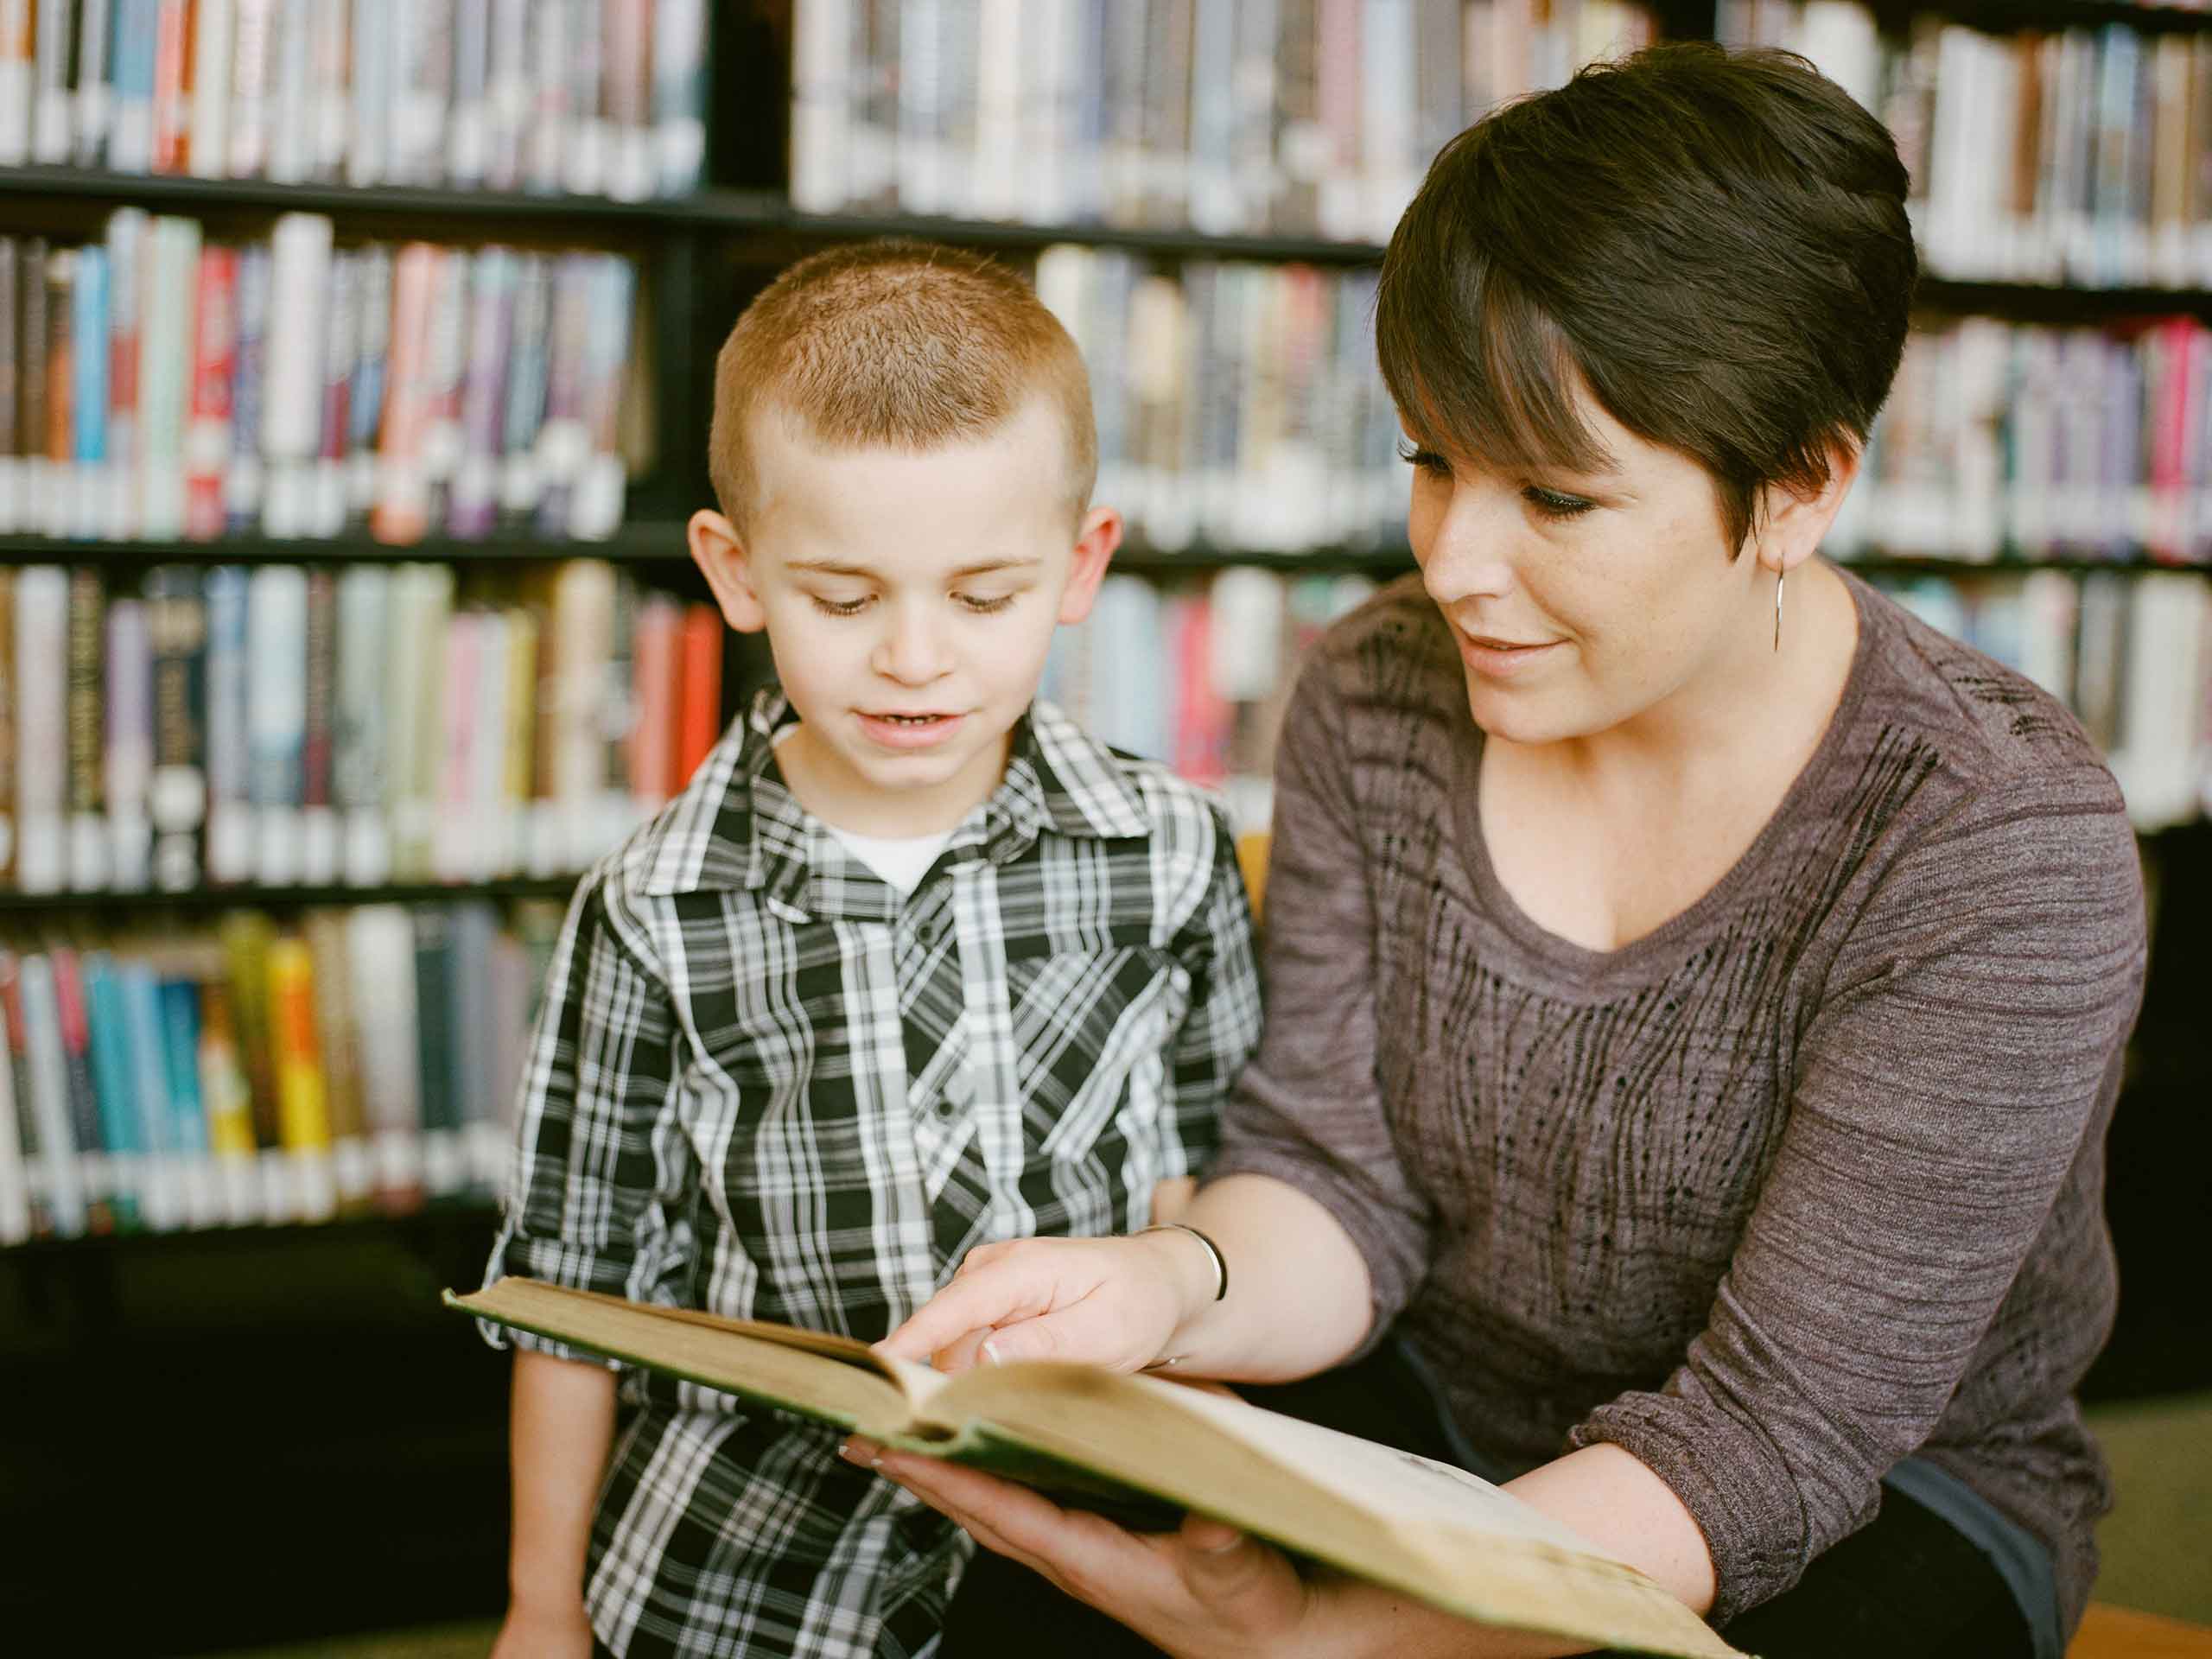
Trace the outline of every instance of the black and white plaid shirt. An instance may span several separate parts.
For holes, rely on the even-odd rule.
[[[772,766],[772,734],[791,717],[772,690],[715,747],[683,793],[584,880],[556,948],[523,1084],[514,1177],[486,1277],[505,1274],[878,1339],[926,1300],[974,1245],[1028,1234],[1107,1235],[1145,1224],[1155,1182],[1193,1172],[1214,1142],[1216,1111],[1256,1040],[1262,1012],[1247,902],[1225,822],[1203,793],[1157,765],[1116,756],[1041,701],[1019,728],[1008,773],[905,900],[797,804]],[[627,1655],[914,1656],[931,1643],[969,1548],[965,1535],[906,1494],[836,1458],[837,1435],[690,1384],[633,1371],[622,1382],[627,1405],[594,1523],[586,1595],[601,1639]]]

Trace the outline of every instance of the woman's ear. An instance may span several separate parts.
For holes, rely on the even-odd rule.
[[[1079,525],[1070,578],[1062,597],[1057,620],[1065,626],[1080,623],[1088,616],[1112,556],[1121,543],[1124,529],[1122,515],[1111,507],[1094,506],[1086,512]]]
[[[1779,484],[1769,485],[1763,493],[1756,531],[1758,563],[1779,575],[1794,569],[1816,552],[1859,474],[1863,454],[1856,442],[1839,442],[1827,446],[1827,480],[1810,493]]]
[[[721,512],[703,509],[695,512],[687,523],[686,537],[692,558],[705,578],[731,628],[744,632],[757,632],[766,626],[766,612],[753,584],[748,556],[734,526]]]

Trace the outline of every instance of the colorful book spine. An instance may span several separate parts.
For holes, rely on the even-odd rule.
[[[89,1147],[80,1147],[72,1108],[68,1066],[62,1043],[60,1000],[50,958],[42,953],[21,957],[15,978],[0,988],[5,998],[10,1049],[28,1056],[25,1074],[36,1128],[38,1158],[34,1173],[34,1192],[42,1196],[54,1233],[62,1236],[80,1236],[93,1230],[95,1199],[105,1209],[106,1194],[92,1191],[92,1178],[99,1166],[96,1139]]]
[[[192,106],[188,40],[191,0],[157,0],[155,23],[155,53],[149,111],[151,170],[163,175],[187,172]]]
[[[143,891],[150,883],[153,832],[150,804],[155,753],[152,647],[148,607],[141,599],[118,598],[108,606],[106,618],[105,804],[110,841],[109,862],[111,887],[121,892]]]
[[[69,578],[67,654],[67,810],[69,884],[77,892],[99,892],[108,887],[111,875],[111,849],[104,810],[104,661],[105,595],[99,571],[80,566]]]
[[[183,453],[184,531],[193,541],[212,540],[224,533],[227,520],[226,490],[232,459],[233,381],[237,363],[236,313],[240,255],[229,247],[208,246],[201,250],[197,275],[189,411]]]
[[[112,114],[111,77],[111,10],[104,3],[79,5],[74,93],[75,101],[73,162],[81,169],[104,165]]]
[[[149,276],[150,220],[143,210],[126,207],[110,216],[105,239],[106,287],[111,296],[99,335],[88,331],[91,319],[80,309],[79,340],[105,338],[104,389],[90,386],[80,371],[79,400],[79,423],[86,418],[91,400],[96,392],[105,415],[105,432],[93,502],[99,534],[122,540],[138,533],[142,484],[140,404],[147,301],[154,292]],[[89,359],[104,357],[100,353],[81,352],[79,371]]]
[[[325,1221],[336,1214],[338,1196],[324,1073],[316,1028],[312,955],[305,942],[295,937],[272,940],[266,950],[272,1075],[277,1094],[280,1144],[285,1157],[290,1200],[283,1211],[304,1221]]]
[[[192,407],[195,348],[191,308],[197,290],[200,247],[200,226],[195,220],[164,215],[153,220],[140,382],[140,472],[137,481],[140,532],[151,539],[175,539],[186,531],[184,486],[188,429]]]
[[[460,416],[461,454],[451,490],[447,529],[455,538],[479,539],[492,532],[499,515],[499,466],[503,446],[505,387],[512,349],[518,270],[516,256],[509,250],[493,246],[480,251],[471,262],[467,355]]]
[[[270,1217],[263,1197],[251,1084],[240,1049],[229,987],[219,978],[202,986],[200,1001],[200,1027],[196,1066],[223,1218],[235,1225]]]
[[[256,879],[264,886],[289,886],[302,880],[302,828],[306,734],[308,594],[306,572],[297,566],[267,565],[256,568],[248,584],[245,673],[252,692],[248,712],[249,796],[254,812],[257,849]]]
[[[194,0],[191,11],[192,88],[187,156],[188,169],[194,176],[213,179],[226,175],[229,160],[229,114],[235,53],[233,35],[234,0]]]
[[[212,1225],[225,1218],[225,1207],[213,1156],[211,1130],[200,1065],[201,1038],[199,986],[188,977],[162,977],[157,983],[159,1033],[171,1117],[170,1137],[180,1160],[187,1217],[193,1226]]]
[[[224,493],[226,528],[232,534],[251,533],[263,518],[265,474],[262,461],[270,308],[271,259],[268,247],[255,244],[239,251],[236,272],[234,324],[234,368],[231,394],[231,436]]]
[[[119,1184],[117,1155],[129,1156],[129,1144],[113,1145],[107,1139],[92,1069],[90,1027],[79,956],[73,949],[56,948],[47,954],[52,976],[54,1027],[69,1126],[67,1145],[73,1142],[84,1192],[88,1231],[105,1234],[135,1222],[135,1194]]]

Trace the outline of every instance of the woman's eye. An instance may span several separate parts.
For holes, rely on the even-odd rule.
[[[1451,476],[1450,462],[1440,453],[1401,442],[1396,449],[1399,458],[1429,477],[1446,480]]]
[[[982,596],[962,594],[954,595],[957,602],[972,613],[988,614],[1002,612],[1011,607],[1016,596],[1013,594],[993,596]]]
[[[830,616],[848,618],[858,615],[865,607],[868,601],[866,596],[839,600],[814,594],[811,601],[818,610]]]
[[[1597,503],[1586,499],[1531,485],[1522,491],[1524,499],[1543,517],[1554,519],[1573,518],[1592,510]]]

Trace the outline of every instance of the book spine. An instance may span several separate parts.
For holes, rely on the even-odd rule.
[[[430,868],[435,880],[457,883],[471,878],[476,857],[476,825],[472,810],[477,748],[485,737],[480,719],[480,672],[484,664],[483,636],[487,618],[473,611],[452,614],[445,628],[442,710],[431,838]]]
[[[90,169],[104,166],[112,114],[111,6],[95,2],[78,6],[74,84],[75,107],[73,160],[78,168]]]
[[[306,573],[305,665],[301,823],[302,880],[310,886],[328,886],[338,880],[342,855],[340,822],[334,791],[335,706],[339,645],[336,575],[325,568]]]
[[[614,254],[594,256],[586,266],[588,295],[582,377],[576,399],[588,447],[569,503],[568,533],[577,540],[601,540],[611,537],[619,527],[623,512],[626,470],[620,449],[620,427],[634,306],[634,269],[628,260]]]
[[[50,537],[68,537],[75,531],[74,514],[79,498],[76,487],[74,403],[74,289],[78,278],[79,251],[56,248],[46,261],[42,340],[45,353],[43,468],[33,476],[41,493],[35,512],[37,529]]]
[[[657,176],[651,35],[654,19],[653,0],[601,0],[603,48],[601,103],[607,139],[602,188],[617,200],[644,200],[655,194]]]
[[[18,430],[21,380],[18,339],[21,332],[21,252],[16,238],[0,233],[0,535],[14,534],[21,523],[22,479]]]
[[[17,833],[16,886],[26,893],[53,893],[65,888],[67,874],[66,809],[67,786],[67,572],[58,566],[34,566],[16,573],[14,612],[17,748],[16,810]]]
[[[153,172],[173,175],[187,171],[192,105],[188,70],[189,0],[157,0],[155,21],[155,63],[150,101],[150,166]]]
[[[345,6],[316,2],[310,10],[309,76],[312,92],[306,115],[309,178],[320,182],[336,183],[344,180],[351,124],[350,71],[351,23]]]
[[[80,371],[88,359],[99,358],[105,369],[104,387],[93,388],[80,372],[78,400],[80,423],[86,416],[96,389],[106,426],[100,453],[107,466],[92,499],[102,533],[117,539],[129,539],[139,532],[141,387],[145,353],[146,302],[153,289],[148,275],[151,221],[143,210],[126,207],[110,216],[105,238],[106,286],[112,297],[99,334],[89,330],[90,317],[80,308],[79,342],[105,337],[105,353],[79,351]]]
[[[240,1049],[232,995],[227,983],[219,977],[199,986],[200,1039],[195,1064],[223,1219],[235,1225],[264,1218],[265,1212],[261,1200],[258,1156],[251,1090]]]
[[[306,572],[297,566],[257,566],[250,580],[247,606],[246,675],[249,696],[249,796],[255,812],[257,858],[257,879],[266,887],[293,885],[302,880],[302,821],[305,772],[308,598]]]
[[[474,901],[456,906],[451,912],[453,1015],[457,1103],[467,1186],[480,1192],[497,1191],[501,1183],[505,1148],[496,1099],[499,1084],[498,1011],[493,996],[498,921],[491,906]]]
[[[686,609],[683,619],[681,709],[677,768],[671,792],[686,785],[718,738],[721,725],[721,677],[724,631],[721,613],[710,605],[693,605]]]
[[[447,248],[438,264],[430,301],[424,374],[424,411],[421,463],[426,496],[425,515],[428,524],[444,524],[449,513],[452,492],[463,454],[461,403],[468,346],[468,301],[471,270],[479,256],[461,248]]]
[[[20,958],[16,979],[7,986],[7,1014],[12,1049],[28,1055],[28,1094],[31,1097],[44,1179],[41,1184],[53,1232],[62,1236],[82,1236],[92,1229],[94,1194],[88,1190],[88,1160],[80,1155],[71,1100],[68,1068],[61,1041],[59,1000],[52,964],[47,955],[33,954]],[[96,1139],[86,1150],[97,1160],[99,1148]]]
[[[150,170],[153,159],[154,96],[159,30],[159,0],[116,0],[112,121],[107,141],[106,164],[111,170],[140,175]]]
[[[447,167],[448,181],[456,188],[477,188],[484,184],[488,163],[490,113],[488,101],[491,9],[488,0],[462,0],[454,10],[450,135]]]
[[[276,931],[266,915],[248,911],[226,913],[217,929],[237,1052],[250,1099],[256,1212],[271,1220],[294,1220],[298,1214],[282,1151],[281,1117],[272,1058],[268,957]]]
[[[530,110],[524,138],[524,188],[534,194],[555,194],[563,189],[563,167],[569,116],[568,60],[570,7],[562,0],[539,0],[531,7],[529,44]]]
[[[371,1142],[374,1183],[380,1208],[401,1212],[420,1205],[425,1184],[413,923],[408,910],[393,905],[372,905],[356,907],[346,917],[346,944],[363,1069],[364,1105]]]
[[[308,107],[315,91],[312,60],[315,10],[328,10],[314,0],[278,0],[274,13],[270,54],[270,128],[267,172],[271,181],[290,183],[304,182],[312,171],[313,122]]]
[[[652,19],[653,143],[658,194],[664,197],[683,196],[698,189],[702,172],[706,142],[704,118],[708,16],[706,0],[655,0]]]
[[[267,954],[273,1076],[277,1091],[281,1142],[290,1166],[290,1184],[296,1200],[298,1219],[313,1222],[330,1219],[337,1211],[337,1192],[325,1077],[316,1025],[312,956],[307,944],[295,937],[272,941]]]
[[[319,451],[323,370],[327,356],[326,303],[329,297],[333,256],[332,220],[320,214],[287,213],[278,218],[272,235],[266,404],[260,428],[261,447],[268,468],[262,528],[270,537],[290,537],[312,532],[312,465]]]
[[[399,880],[422,880],[431,876],[435,805],[439,798],[447,743],[446,697],[447,637],[453,616],[454,576],[449,566],[423,564],[410,567],[410,596],[399,641],[403,663],[414,675],[406,704],[394,708],[393,720],[405,719],[404,750],[394,749],[392,785],[398,793],[394,825],[394,869]]]
[[[10,1021],[0,1019],[0,1248],[26,1242],[41,1230],[45,1222],[43,1192],[33,1197],[37,1183],[33,1173],[37,1163],[36,1128],[28,1093],[17,1089],[16,1052]],[[10,982],[14,972],[12,955],[0,951],[0,985]]]
[[[508,612],[507,682],[500,781],[497,791],[505,827],[499,874],[512,874],[528,868],[531,845],[529,817],[534,784],[534,763],[537,752],[537,699],[541,678],[539,622],[535,612],[524,607]]]
[[[442,910],[423,906],[413,912],[418,1068],[426,1184],[432,1198],[462,1192],[467,1185],[467,1155],[462,1135],[462,1081],[458,1075],[461,1064],[454,1028],[453,944],[448,915]]]
[[[611,136],[604,99],[605,40],[601,21],[603,0],[566,0],[568,13],[567,99],[568,122],[563,132],[561,187],[570,194],[596,196],[606,193],[608,187]]]
[[[35,71],[34,52],[35,16],[33,0],[0,0],[0,166],[21,166],[30,161],[33,152]]]
[[[371,523],[376,539],[391,544],[419,541],[428,527],[429,502],[422,458],[428,411],[428,364],[431,308],[444,253],[431,244],[412,243],[401,249],[394,260],[388,357],[379,444],[378,483]]]
[[[511,524],[526,524],[533,520],[541,493],[537,449],[545,414],[550,362],[552,266],[545,256],[533,253],[520,256],[515,293],[510,353],[501,422],[499,502],[500,517]]]
[[[198,571],[188,567],[160,567],[149,573],[145,585],[148,632],[153,657],[153,768],[148,802],[154,838],[150,859],[153,884],[162,892],[188,892],[200,884],[203,836],[207,812],[206,666],[207,622]]]
[[[98,537],[104,527],[101,499],[106,480],[109,369],[109,264],[106,249],[93,245],[79,250],[75,257],[70,330],[74,345],[71,397],[73,431],[67,454],[74,459],[69,474],[73,486],[66,516],[72,535],[85,538]],[[126,316],[135,308],[117,307]]]
[[[351,13],[351,77],[347,105],[349,121],[345,172],[346,183],[360,188],[392,181],[391,157],[393,53],[404,32],[405,7],[355,3]]]
[[[72,152],[73,101],[70,93],[72,32],[70,25],[74,0],[38,0],[34,26],[35,56],[30,159],[40,164],[58,165],[67,163]]]
[[[281,0],[233,0],[232,67],[230,79],[227,175],[236,178],[257,178],[268,172],[273,124],[271,77],[275,71],[276,32]]]
[[[590,459],[590,432],[585,420],[584,386],[587,367],[594,255],[569,254],[559,257],[553,281],[551,325],[543,422],[538,435],[537,461],[541,493],[537,512],[537,526],[540,535],[562,538],[570,534],[574,483]]]
[[[247,632],[248,571],[242,567],[214,567],[206,573],[204,589],[207,637],[205,667],[207,792],[205,853],[207,880],[219,886],[248,880],[254,868],[253,818],[249,791],[250,741],[248,726]]]
[[[57,985],[61,1001],[65,1046],[73,1051],[82,1042],[115,1224],[119,1230],[134,1230],[150,1221],[147,1178],[152,1149],[143,1143],[130,1067],[125,1011],[113,961],[105,951],[91,951],[75,961],[74,991],[67,956],[56,952]],[[82,1001],[73,1013],[73,996]]]
[[[384,415],[392,313],[392,261],[389,250],[377,244],[356,251],[358,288],[356,354],[346,397],[348,424],[345,516],[349,525],[365,524],[378,499],[378,437]]]
[[[235,249],[211,245],[202,249],[196,276],[196,298],[193,308],[193,359],[189,410],[183,448],[185,535],[194,541],[208,541],[223,534],[226,519],[223,492],[231,459],[232,400],[236,363],[236,314],[238,258]]]
[[[191,1226],[211,1226],[224,1218],[224,1209],[210,1138],[210,1128],[199,1065],[201,1039],[199,986],[188,977],[164,977],[157,984],[157,1017],[166,1096],[171,1110],[170,1139],[181,1166],[186,1217]]]
[[[391,861],[386,813],[385,664],[391,649],[386,634],[392,583],[388,566],[353,566],[340,576],[338,601],[338,680],[334,724],[334,785],[336,803],[344,818],[344,879],[356,886],[375,886],[387,879]]]
[[[404,33],[395,28],[394,72],[396,77],[392,163],[395,181],[423,186],[444,183],[449,143],[448,116],[453,93],[454,62],[453,0],[406,0],[404,9]]]
[[[143,1223],[154,1230],[173,1230],[186,1225],[190,1218],[186,1155],[175,1135],[175,1109],[171,1101],[158,988],[152,970],[142,962],[118,962],[115,972],[120,1005],[127,1082],[136,1113],[141,1157],[141,1203]]]
[[[63,1091],[85,1193],[88,1230],[99,1233],[112,1232],[120,1222],[135,1222],[134,1196],[119,1185],[114,1154],[129,1151],[106,1141],[92,1065],[91,1039],[79,958],[73,950],[57,949],[48,952]]]
[[[482,124],[482,184],[494,191],[515,191],[522,187],[524,143],[529,113],[528,0],[490,0],[486,30]]]
[[[636,713],[634,732],[627,750],[627,785],[630,797],[644,807],[656,808],[671,796],[671,781],[677,764],[675,750],[678,715],[676,696],[681,668],[682,612],[673,601],[657,594],[639,606],[635,620],[631,703]]]
[[[261,449],[265,404],[271,270],[270,250],[256,244],[239,250],[236,272],[234,326],[234,371],[232,385],[230,461],[224,490],[226,525],[231,533],[251,533],[262,521],[265,476]]]
[[[518,271],[516,255],[505,248],[488,247],[479,251],[471,264],[467,355],[461,402],[461,457],[454,479],[447,529],[454,538],[478,539],[488,535],[496,524],[499,503],[499,474],[505,387],[512,355]]]
[[[17,413],[16,423],[18,493],[15,523],[16,530],[36,533],[44,530],[48,493],[46,442],[50,345],[47,301],[48,249],[43,238],[27,238],[18,245],[18,281]]]
[[[185,453],[195,375],[193,304],[198,284],[200,246],[197,220],[165,215],[152,223],[150,269],[144,289],[146,321],[142,342],[139,497],[141,533],[156,539],[176,539],[187,531],[184,496]]]
[[[235,56],[233,0],[192,0],[192,82],[189,133],[186,147],[189,171],[195,176],[209,179],[225,177],[230,157],[229,112]]]
[[[14,572],[0,572],[0,891],[13,887],[17,843],[17,720]]]
[[[67,737],[68,759],[67,789],[69,886],[77,892],[98,892],[108,887],[111,874],[103,799],[103,654],[105,596],[99,570],[80,567],[70,573],[68,597]]]
[[[318,398],[320,439],[311,467],[307,518],[315,537],[331,537],[342,534],[348,518],[350,448],[353,429],[349,402],[360,365],[363,257],[349,250],[333,253],[329,268],[324,347]]]
[[[146,603],[136,598],[118,598],[107,608],[107,636],[105,780],[112,887],[119,891],[143,891],[149,886],[152,836],[150,796],[154,762],[152,647]]]

